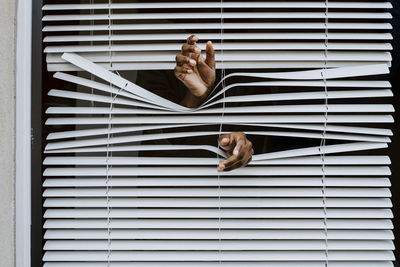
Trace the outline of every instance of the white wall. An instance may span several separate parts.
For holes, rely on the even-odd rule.
[[[14,160],[15,150],[15,73],[15,0],[0,0],[1,13],[0,16],[0,241],[0,267],[9,267],[14,266],[14,238],[15,234],[14,227],[14,182],[15,164]]]

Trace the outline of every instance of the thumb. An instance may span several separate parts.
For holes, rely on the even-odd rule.
[[[213,69],[215,69],[215,52],[211,41],[208,41],[206,45],[206,57],[205,61],[208,66]]]
[[[226,135],[221,135],[218,140],[218,142],[221,148],[223,148],[225,150],[230,150],[234,147],[235,143],[233,139],[230,134],[224,134]]]

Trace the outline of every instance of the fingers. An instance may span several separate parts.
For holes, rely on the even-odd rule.
[[[237,155],[233,155],[226,160],[227,161],[221,161],[219,166],[217,170],[221,172],[222,171],[230,171],[245,166],[251,161],[253,153],[254,153],[253,149],[249,149],[251,150],[243,150]]]
[[[175,72],[184,73],[189,73],[187,74],[193,73],[193,71],[191,67],[186,64],[185,64],[181,66],[176,66],[174,70]]]
[[[235,161],[234,156],[233,154],[230,158],[234,158],[232,160],[231,162],[223,163],[222,164],[226,167],[222,170],[225,171],[229,171],[246,166],[251,160],[254,152],[251,148],[251,150],[249,150],[243,154],[240,154],[243,156],[239,156]]]
[[[241,165],[244,164],[244,156],[246,155],[246,151],[243,149],[242,148],[244,144],[244,140],[240,140],[238,144],[235,147],[231,156],[226,160],[221,163],[223,164],[219,164],[223,166],[223,170],[226,171],[226,170],[230,170],[232,166],[235,166],[239,164]]]
[[[186,56],[190,53],[200,54],[201,53],[201,49],[197,46],[195,45],[186,44],[182,45],[182,54]]]
[[[177,64],[174,70],[174,73],[177,78],[182,81],[184,81],[186,77],[187,74],[189,74],[193,73],[193,68],[196,64],[196,61],[188,57],[181,54],[180,54],[176,56],[176,64]]]
[[[245,144],[245,139],[239,139],[236,143],[236,145],[233,150],[232,154],[235,155],[239,155],[239,154],[242,150],[242,149]]]
[[[197,44],[196,43],[199,39],[196,35],[192,35],[188,37],[187,40],[187,44],[193,45]]]
[[[201,48],[197,47],[196,43],[199,39],[196,35],[192,35],[187,38],[187,43],[183,45],[182,46],[182,54],[189,57],[199,61],[200,64],[206,64],[209,68],[214,69],[216,64],[215,61],[215,52],[211,41],[206,42],[206,58],[204,59],[201,55]]]
[[[247,164],[248,160],[242,159],[238,160],[236,160],[231,163],[226,164],[222,162],[218,168],[219,173],[220,172],[225,171],[231,171],[235,169],[242,168],[240,167],[245,167]],[[223,167],[221,169],[221,165],[225,167]]]
[[[230,134],[224,134],[219,137],[218,142],[221,148],[225,150],[226,151],[231,151],[235,145],[234,140],[232,137],[231,139],[232,135]]]
[[[176,57],[176,62],[177,66],[181,66],[185,64],[187,64],[191,66],[195,66],[196,65],[196,61],[192,59],[189,57],[185,56],[181,54],[178,54]]]
[[[196,61],[199,61],[202,56],[201,55],[201,49],[195,45],[185,44],[183,45],[182,46],[182,53],[183,55],[188,57]]]
[[[206,57],[205,62],[210,68],[215,69],[215,52],[211,41],[208,41],[206,45]]]
[[[174,72],[175,75],[179,80],[184,81],[186,77],[187,74],[189,74],[193,73],[193,71],[192,67],[187,64],[183,64],[185,65],[177,66],[175,67]]]
[[[221,136],[220,143],[224,143],[225,138],[225,147],[232,146],[234,143],[234,147],[231,150],[231,155],[226,161],[221,161],[217,170],[220,171],[230,171],[234,169],[246,166],[251,160],[254,153],[254,151],[252,147],[252,143],[247,139],[245,133],[232,133],[230,135]],[[227,140],[229,136],[229,143]]]

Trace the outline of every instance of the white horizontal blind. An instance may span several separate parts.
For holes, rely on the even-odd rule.
[[[85,88],[84,92],[57,88],[48,91],[49,96],[77,101],[77,105],[52,106],[46,110],[48,127],[75,127],[68,130],[56,130],[47,136],[44,165],[45,266],[291,266],[314,267],[393,266],[393,245],[389,159],[384,150],[390,142],[393,107],[390,103],[391,89],[385,78],[390,66],[390,4],[384,1],[313,1],[183,2],[121,1],[54,4],[50,2],[42,8],[46,12],[43,17],[48,71],[55,71],[54,78]],[[191,33],[197,33],[202,40],[212,39],[217,52],[218,68],[249,70],[227,75],[214,94],[197,109],[188,109],[161,97],[106,69],[125,70],[173,69],[182,41]],[[224,134],[231,125],[245,132],[250,139],[257,136],[322,140],[321,144],[256,154],[248,167],[229,172],[216,173],[217,159],[226,156],[214,143],[196,144],[179,143],[183,138],[218,137],[220,124]],[[230,79],[241,76],[249,80],[244,83],[229,83]],[[250,88],[258,93],[242,95],[239,88]],[[92,75],[91,80],[71,71],[86,71]],[[158,156],[142,156],[145,151],[160,151]],[[159,140],[171,140],[172,144],[148,144]],[[201,151],[207,151],[208,157],[195,156]],[[179,155],[192,151],[191,157]],[[161,156],[169,151],[171,156]]]
[[[49,3],[42,8],[46,12],[43,18],[45,25],[43,30],[47,35],[44,39],[47,64],[50,71],[65,71],[78,69],[61,58],[62,52],[78,52],[102,66],[107,67],[109,46],[108,10],[111,9],[110,16],[112,23],[109,28],[114,32],[110,38],[114,43],[110,49],[113,54],[113,65],[115,69],[123,70],[142,69],[173,69],[176,54],[180,49],[181,42],[188,37],[188,33],[197,33],[201,39],[214,41],[217,51],[217,60],[221,61],[220,31],[220,7],[227,9],[223,14],[224,22],[224,59],[226,68],[318,68],[323,67],[325,1],[283,1],[211,2],[196,1],[192,2],[169,1],[165,2],[114,2],[110,5],[106,2],[96,1],[91,4],[53,4]],[[386,21],[392,17],[389,11],[390,3],[383,1],[329,1],[328,6],[331,11],[328,15],[330,21],[327,26],[330,31],[329,37],[328,67],[365,64],[386,63],[390,61],[390,43],[391,35],[387,32],[392,26]]]

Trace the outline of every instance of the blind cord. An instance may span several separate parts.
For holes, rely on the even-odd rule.
[[[224,37],[224,20],[223,16],[224,12],[223,5],[223,0],[221,0],[220,3],[221,7],[220,8],[220,22],[221,26],[220,33],[220,44],[221,62],[220,60],[221,68],[221,73],[220,77],[221,85],[221,91],[226,87],[224,76],[225,78],[224,57],[223,51]],[[220,176],[219,172],[217,176],[218,182],[218,261],[221,266],[222,261],[221,236],[221,189]],[[219,132],[218,136],[220,137],[222,133],[223,129],[223,122],[225,107],[225,101],[222,101],[221,122],[219,126]],[[220,157],[217,152],[217,168],[219,164]],[[223,94],[223,99],[225,99],[225,91]],[[220,145],[218,142],[218,149],[220,149]]]
[[[110,174],[110,170],[112,167],[109,163],[110,157],[112,157],[112,153],[110,150],[110,143],[112,128],[112,119],[113,103],[118,94],[109,93],[111,98],[109,109],[107,137],[106,150],[106,197],[107,219],[107,267],[111,266],[111,256],[112,250],[111,245],[112,241],[111,234],[112,230],[111,221],[111,214],[112,208],[110,204],[111,199],[110,192],[111,187],[110,185],[110,181],[112,178]],[[111,8],[112,0],[108,0],[108,47],[110,70],[110,74],[113,70],[112,57],[112,31],[111,26],[112,22],[111,15]],[[109,84],[110,90],[112,87],[112,74],[109,78]]]
[[[325,267],[328,267],[329,261],[328,238],[327,219],[326,182],[325,159],[326,134],[327,130],[329,108],[328,103],[328,90],[326,76],[325,74],[327,69],[328,55],[328,9],[328,0],[325,0],[325,10],[324,15],[325,19],[324,24],[325,33],[324,44],[324,65],[321,71],[321,76],[323,81],[324,87],[325,96],[324,101],[325,104],[324,121],[322,136],[319,149],[321,160],[321,167],[322,177],[321,175],[322,193],[323,217],[324,237],[324,244],[325,252],[324,250],[325,258]]]
[[[90,41],[90,45],[92,48],[93,44],[93,37],[94,19],[90,20],[90,24],[91,28],[90,33],[91,40]],[[90,74],[90,80],[93,81],[94,81],[94,76],[91,72]],[[95,107],[95,101],[91,100],[90,103],[92,107]],[[92,8],[90,10],[90,15],[94,16],[94,9]],[[93,7],[94,3],[94,0],[90,0],[90,3],[91,7]],[[94,89],[95,88],[91,87],[91,93],[93,96],[94,92]]]
[[[118,88],[117,92],[114,94],[110,92],[111,99],[109,109],[107,137],[106,150],[106,196],[107,218],[107,267],[111,266],[111,261],[112,247],[111,249],[112,241],[112,236],[111,238],[112,230],[112,216],[111,218],[112,207],[110,204],[112,197],[110,194],[110,189],[112,189],[112,185],[110,183],[112,179],[112,175],[110,175],[110,171],[112,166],[109,162],[113,154],[110,150],[111,143],[110,142],[113,136],[112,131],[112,116],[114,105],[115,100],[119,95],[122,90],[126,88],[128,84],[125,84],[124,88]],[[111,19],[112,12],[111,10],[112,0],[109,0],[108,5],[108,46],[109,62],[110,70],[109,85],[110,89],[114,89],[112,79],[113,74],[115,73],[120,76],[119,72],[116,70],[114,70],[113,62],[112,45],[112,37],[113,33],[112,28],[112,17]]]

